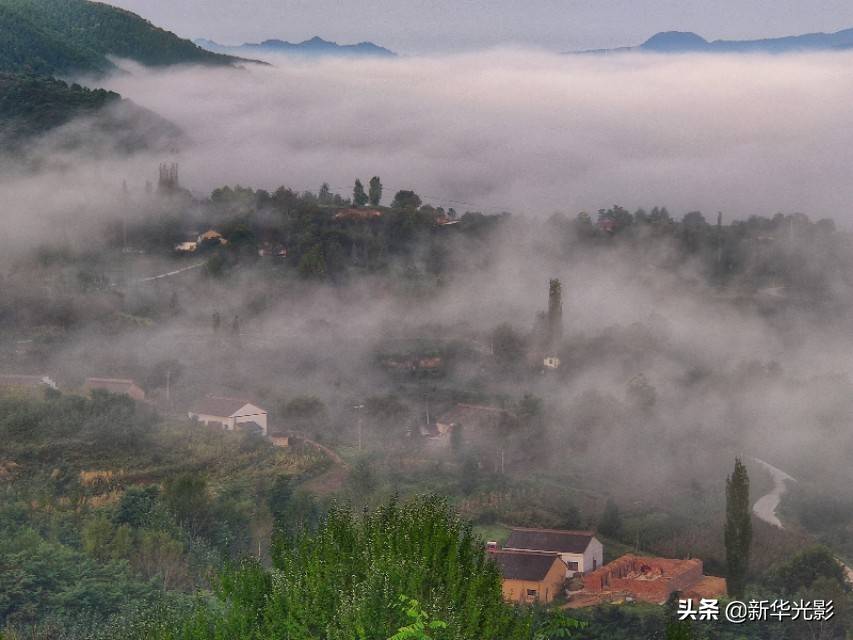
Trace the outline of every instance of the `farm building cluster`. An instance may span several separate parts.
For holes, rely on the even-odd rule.
[[[266,437],[270,436],[267,411],[248,399],[214,395],[209,395],[195,402],[186,413],[189,419],[208,426],[215,426],[224,430],[247,432]],[[143,388],[131,379],[88,377],[80,390],[87,395],[100,391],[126,396],[136,401],[150,403]],[[45,374],[30,375],[14,374],[0,374],[0,391],[30,394],[42,392],[46,389],[59,392],[59,386],[53,378]],[[278,435],[271,440],[278,446],[287,446],[290,437]]]
[[[605,603],[639,601],[663,605],[675,592],[692,599],[717,598],[726,594],[725,579],[703,575],[703,562],[698,559],[680,560],[627,554],[607,564],[603,563],[604,548],[593,532],[544,529],[513,528],[503,548],[495,542],[489,542],[486,548],[501,572],[503,593],[506,600],[517,603],[549,603],[558,598],[566,599],[566,607],[577,608]]]

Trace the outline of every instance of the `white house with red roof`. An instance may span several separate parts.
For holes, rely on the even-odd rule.
[[[212,395],[203,399],[194,405],[188,413],[189,417],[207,425],[214,424],[220,425],[223,429],[231,431],[239,430],[244,431],[253,431],[264,436],[268,436],[268,412],[250,401],[245,399]]]

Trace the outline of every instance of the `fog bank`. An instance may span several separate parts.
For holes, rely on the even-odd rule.
[[[280,60],[275,67],[251,67],[240,71],[187,69],[153,74],[138,69],[109,81],[108,86],[180,125],[195,142],[180,155],[187,181],[199,191],[234,182],[272,188],[281,184],[315,190],[324,179],[345,193],[355,176],[382,175],[387,190],[414,187],[435,202],[461,201],[481,209],[533,213],[591,210],[617,202],[629,205],[665,204],[675,211],[723,211],[735,217],[796,211],[844,219],[853,190],[847,175],[853,133],[846,125],[853,92],[852,54],[757,57],[624,55],[605,57],[558,56],[519,50],[501,50],[468,55],[392,60]]]

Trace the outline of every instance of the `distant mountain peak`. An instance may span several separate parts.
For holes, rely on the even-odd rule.
[[[696,33],[681,31],[669,31],[657,33],[639,46],[600,50],[582,51],[578,53],[603,54],[617,52],[686,53],[698,52],[717,53],[760,53],[773,54],[809,51],[838,51],[853,48],[853,29],[846,29],[833,33],[813,33],[791,36],[750,40],[719,40],[709,41]]]
[[[241,45],[233,46],[223,45],[207,39],[194,40],[197,45],[213,52],[234,55],[250,55],[259,57],[265,54],[287,54],[311,56],[370,57],[395,57],[395,53],[374,43],[367,41],[354,44],[340,44],[336,42],[327,40],[319,36],[315,36],[310,39],[295,43],[279,39],[268,39],[258,43],[245,43]]]
[[[670,31],[657,33],[640,46],[645,49],[665,51],[670,50],[687,50],[694,49],[699,50],[707,48],[709,42],[694,32]]]

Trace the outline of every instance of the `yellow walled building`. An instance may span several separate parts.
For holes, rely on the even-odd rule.
[[[490,550],[489,553],[501,570],[503,596],[508,601],[516,603],[549,603],[562,592],[566,576],[566,566],[558,554],[554,553],[514,550]]]

